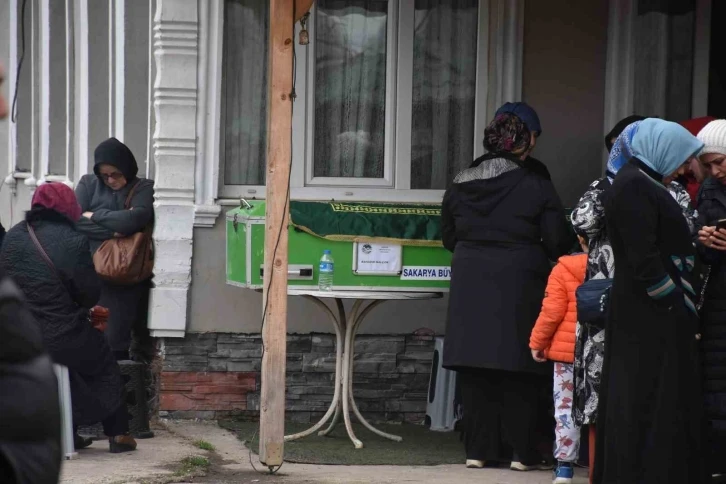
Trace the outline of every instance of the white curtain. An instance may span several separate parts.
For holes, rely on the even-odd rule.
[[[411,189],[445,189],[461,169],[469,166],[473,159],[478,15],[478,0],[416,0],[414,20],[415,24],[413,65],[411,179]]]
[[[347,177],[382,178],[384,174],[386,89],[387,23],[388,0],[317,0],[316,5],[315,32],[314,156],[313,169],[315,177]]]
[[[220,155],[224,162],[224,184],[229,185],[265,185],[267,110],[267,75],[269,2],[261,0],[225,0],[225,17],[222,86],[222,115],[220,139],[221,146]]]
[[[639,3],[633,31],[634,59],[634,112],[646,116],[655,116],[677,121],[691,118],[693,78],[695,19],[693,11],[686,8],[679,11],[671,11],[659,2],[647,1]]]

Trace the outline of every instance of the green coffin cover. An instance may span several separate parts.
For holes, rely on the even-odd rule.
[[[290,223],[297,229],[318,237],[334,241],[345,241],[383,243],[394,243],[404,245],[438,247],[442,247],[440,221],[442,208],[438,205],[341,202],[313,202],[291,201],[290,206]]]

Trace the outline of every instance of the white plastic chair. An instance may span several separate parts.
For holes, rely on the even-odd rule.
[[[58,382],[59,396],[61,415],[61,428],[62,448],[65,459],[70,460],[78,458],[78,454],[75,450],[74,443],[74,436],[72,418],[72,406],[68,368],[62,365],[54,364],[54,369]]]

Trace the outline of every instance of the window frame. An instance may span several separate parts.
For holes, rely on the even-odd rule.
[[[411,152],[414,21],[415,0],[389,1],[387,49],[386,116],[384,175],[383,179],[313,177],[314,101],[315,21],[315,6],[312,7],[307,27],[311,41],[307,47],[297,44],[301,24],[296,23],[294,36],[296,55],[295,86],[297,97],[293,107],[292,162],[290,183],[292,200],[331,200],[431,203],[440,203],[445,190],[435,189],[411,189]],[[490,47],[490,0],[479,0],[476,66],[476,80],[474,130],[474,158],[483,154],[481,135],[489,116],[487,112]],[[219,198],[225,199],[255,198],[264,200],[267,188],[263,185],[226,185],[224,179],[224,160],[220,155],[218,175]],[[225,8],[220,8],[222,16]],[[223,21],[218,24],[223,28]]]

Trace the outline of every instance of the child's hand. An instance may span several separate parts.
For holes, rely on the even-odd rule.
[[[545,363],[547,360],[544,355],[544,351],[532,349],[531,351],[532,357],[536,362],[541,363]]]

